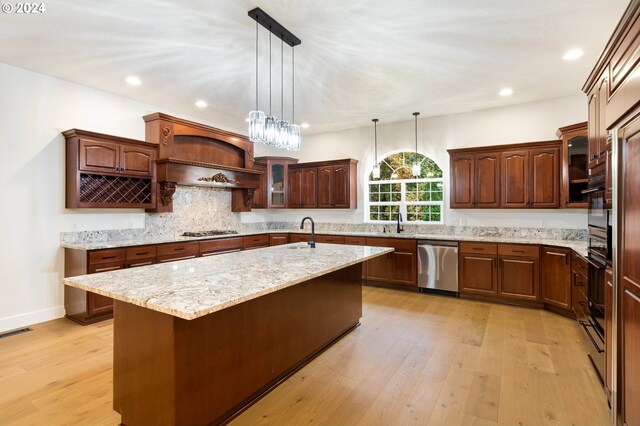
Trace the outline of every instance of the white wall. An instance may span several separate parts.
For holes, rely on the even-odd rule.
[[[587,120],[587,102],[585,96],[579,95],[539,102],[452,115],[419,119],[418,151],[434,159],[443,170],[445,179],[445,188],[449,188],[449,156],[445,149],[465,147],[493,145],[557,139],[555,133],[559,127]],[[318,210],[301,212],[294,210],[260,211],[242,214],[243,223],[266,220],[297,221],[304,215],[311,214],[320,222],[341,222],[360,223],[364,221],[364,209],[365,183],[374,163],[373,124],[368,122],[365,127],[336,132],[305,136],[301,151],[292,155],[302,161],[311,161],[347,158],[359,159],[358,200],[358,209],[334,211]],[[445,223],[449,225],[523,227],[571,228],[587,229],[587,222],[585,210],[449,210],[449,197],[445,193]],[[413,152],[415,141],[413,120],[384,125],[384,117],[377,117],[381,120],[378,126],[378,156],[380,160],[388,153],[404,149]],[[256,144],[256,155],[286,155],[282,151]],[[409,110],[406,116],[411,117]]]
[[[141,116],[163,109],[43,75],[0,64],[0,145],[2,149],[0,157],[0,192],[2,199],[0,210],[0,331],[10,329],[63,316],[63,251],[59,246],[59,233],[65,231],[100,230],[145,227],[145,213],[141,210],[67,210],[64,206],[64,140],[60,132],[73,127],[144,140],[144,123]]]

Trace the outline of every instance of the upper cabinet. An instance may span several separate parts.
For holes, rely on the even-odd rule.
[[[152,144],[140,141],[80,130],[73,129],[63,133],[66,139],[66,208],[155,208],[155,161],[157,157],[157,147]]]
[[[260,166],[266,172],[263,176],[264,181],[260,187],[266,187],[266,193],[261,194],[259,197],[264,196],[266,203],[262,207],[269,208],[286,208],[287,204],[288,178],[289,166],[298,162],[298,159],[287,157],[258,157],[255,159],[256,165]],[[255,197],[254,199],[254,208],[255,206]]]
[[[587,189],[588,185],[588,131],[587,122],[583,122],[572,125],[559,128],[556,134],[562,141],[562,173],[561,206],[568,208],[588,208],[588,202],[587,196],[581,192]]]
[[[357,208],[357,160],[350,159],[304,163],[298,163],[296,159],[284,157],[258,157],[256,161],[256,169],[263,166],[265,171],[264,180],[267,189],[254,196],[254,208],[262,207],[269,208]],[[266,204],[262,204],[262,198],[266,199]]]
[[[557,208],[560,204],[560,159],[561,153],[559,140],[538,143],[449,150],[450,155],[451,177],[450,200],[451,208]]]

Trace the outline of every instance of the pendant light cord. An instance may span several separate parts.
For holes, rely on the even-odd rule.
[[[377,122],[380,120],[376,119],[371,120],[374,122],[374,150],[375,162],[377,165]]]
[[[259,41],[258,37],[259,33],[258,21],[256,19],[256,106],[255,110],[258,111],[259,105],[258,97],[259,93],[259,86],[258,88],[259,80],[259,70],[258,66],[259,60],[259,56],[258,51],[259,47]]]
[[[282,38],[281,43],[281,120],[284,120],[284,53],[283,48],[284,42]]]
[[[269,115],[272,116],[272,69],[271,71],[272,65],[272,51],[271,44],[272,46],[271,37],[272,39],[270,31],[269,40]]]
[[[292,45],[292,124],[295,123],[295,49]]]
[[[417,162],[417,157],[418,135],[417,120],[420,113],[418,112],[414,112],[413,114],[415,118],[414,123],[415,121],[415,148],[414,161]]]

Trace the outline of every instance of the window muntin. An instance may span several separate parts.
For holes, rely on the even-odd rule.
[[[380,162],[381,173],[380,179],[376,179],[370,174],[368,184],[368,199],[366,213],[368,222],[392,222],[397,220],[398,213],[402,214],[403,222],[416,223],[426,223],[439,224],[443,223],[444,200],[444,187],[442,171],[433,160],[425,156],[411,152],[401,152],[390,155]],[[412,176],[412,170],[411,166],[416,157],[421,165],[421,175],[417,177]]]

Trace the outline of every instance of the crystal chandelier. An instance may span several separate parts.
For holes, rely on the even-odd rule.
[[[248,13],[250,17],[256,21],[256,103],[255,110],[249,113],[249,139],[253,142],[259,143],[293,151],[299,150],[301,145],[300,125],[295,124],[295,75],[294,68],[295,62],[294,47],[302,42],[280,24],[259,8],[255,8]],[[259,104],[258,100],[259,90],[258,84],[259,76],[258,42],[259,30],[258,23],[269,30],[269,115],[259,110]],[[272,100],[271,83],[271,38],[272,34],[281,39],[281,103],[280,118],[273,115],[271,109]],[[284,42],[291,47],[291,73],[292,77],[291,88],[291,101],[292,105],[291,122],[284,119]]]

